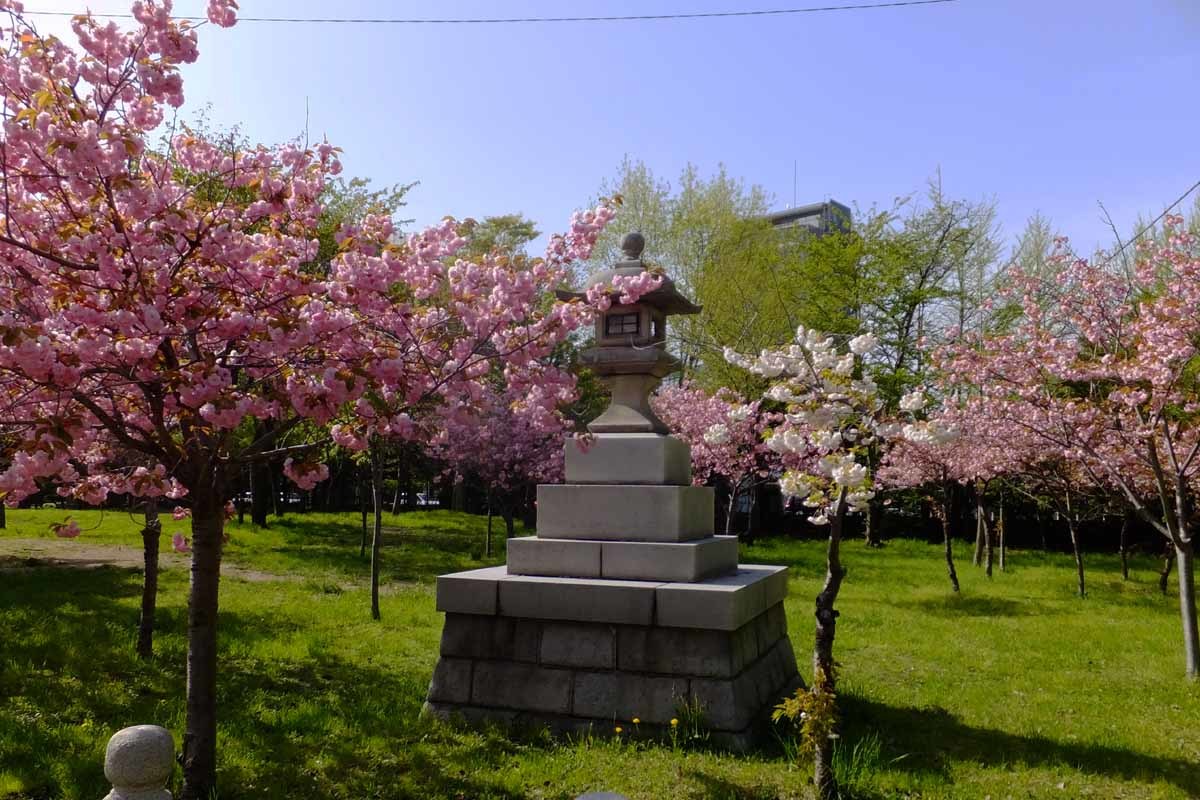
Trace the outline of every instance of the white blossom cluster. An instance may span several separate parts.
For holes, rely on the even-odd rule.
[[[920,421],[903,425],[901,431],[901,437],[916,444],[931,445],[944,445],[959,439],[960,432],[955,428],[946,425],[936,420]]]
[[[729,421],[735,423],[745,422],[754,414],[754,406],[750,404],[742,404],[731,407],[726,416]]]
[[[928,400],[923,390],[917,389],[903,395],[899,403],[900,410],[910,413],[915,413],[920,411],[926,407]]]
[[[718,445],[727,443],[730,438],[730,432],[727,426],[723,424],[717,423],[709,427],[705,432],[703,436],[704,441],[711,445]]]
[[[764,350],[756,357],[748,357],[726,348],[726,360],[755,374],[777,380],[766,393],[765,397],[788,405],[784,423],[767,437],[766,445],[775,452],[800,456],[806,468],[787,470],[779,482],[785,496],[798,497],[812,512],[809,521],[817,525],[827,524],[843,498],[849,512],[863,511],[874,494],[874,481],[865,462],[866,448],[882,435],[893,436],[900,432],[879,424],[877,417],[882,406],[875,383],[867,376],[855,378],[861,360],[878,346],[877,338],[868,333],[850,339],[847,352],[839,353],[832,337],[801,327],[796,332],[795,343],[777,351]]]

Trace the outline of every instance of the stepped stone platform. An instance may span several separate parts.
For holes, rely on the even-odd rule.
[[[562,735],[590,730],[603,735],[637,717],[642,736],[666,731],[685,705],[701,707],[712,741],[735,750],[749,749],[758,738],[773,705],[801,685],[782,607],[787,593],[787,567],[738,564],[737,537],[713,535],[712,490],[704,487],[571,484],[539,487],[539,535],[508,540],[508,565],[443,575],[437,579],[437,608],[446,614],[438,661],[425,705],[427,714],[474,724],[546,727]],[[570,489],[609,489],[612,506],[575,506],[579,525],[564,510],[561,525],[542,523],[546,500]],[[689,489],[675,496],[698,498],[677,503],[662,502],[625,514],[637,501],[621,503],[627,492],[648,488]],[[691,529],[679,523],[693,516],[688,503],[700,505],[703,512]],[[610,520],[608,525],[585,522],[597,515]]]
[[[581,357],[611,390],[611,406],[588,426],[594,437],[587,443],[568,442],[564,448],[565,484],[538,486],[537,536],[509,539],[507,565],[439,576],[436,607],[446,615],[440,650],[425,707],[427,714],[475,723],[544,726],[561,733],[611,733],[616,725],[638,718],[640,735],[669,730],[670,719],[685,717],[684,706],[700,708],[712,741],[737,749],[749,748],[777,701],[801,685],[783,611],[788,582],[786,567],[738,564],[737,538],[715,535],[713,489],[692,485],[690,448],[669,434],[650,406],[648,394],[680,364],[665,349],[665,316],[700,311],[664,277],[660,287],[632,304],[620,305],[618,293],[596,324],[595,346]],[[589,279],[589,287],[643,271],[641,235],[631,234],[621,243],[626,259]],[[582,293],[562,292],[562,299],[580,299]]]

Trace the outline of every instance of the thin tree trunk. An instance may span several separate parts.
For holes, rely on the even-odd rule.
[[[1186,672],[1187,677],[1194,680],[1200,679],[1200,628],[1197,621],[1197,608],[1195,588],[1194,559],[1194,545],[1190,542],[1175,547],[1180,601],[1181,617],[1183,628],[1185,648]]]
[[[944,552],[949,578],[954,592],[958,593],[960,588],[953,557],[951,529],[951,522],[952,502],[950,498],[950,489],[946,489],[947,497],[943,508],[942,521]]]
[[[846,511],[844,489],[838,501],[837,510],[830,521],[830,532],[827,550],[827,572],[823,586],[816,598],[815,607],[816,622],[813,657],[813,694],[834,696],[836,692],[833,649],[838,612],[834,607],[845,572],[840,561],[840,545]],[[814,742],[814,782],[819,800],[834,800],[838,794],[837,784],[832,762],[833,752],[833,741],[828,738]]]
[[[994,553],[994,544],[993,527],[984,515],[983,522],[983,529],[985,544],[985,571],[986,577],[991,578],[993,575]]]
[[[1067,521],[1077,573],[1077,584],[1078,592],[1080,597],[1086,597],[1084,566],[1078,539],[1076,521],[1069,515]]]
[[[396,487],[393,498],[391,512],[394,516],[399,514],[401,501],[403,480],[402,481],[403,471],[403,464],[404,463],[397,464],[396,477]],[[403,459],[399,460],[403,462]]]
[[[731,485],[730,494],[730,498],[727,507],[727,514],[725,522],[725,535],[732,535],[733,521],[735,513],[735,507],[738,494],[735,487]]]
[[[506,532],[507,538],[514,538],[515,532],[514,511],[512,501],[510,501],[501,505],[500,511],[506,527]]]
[[[335,466],[331,474],[330,479],[324,481],[323,492],[323,499],[319,510],[327,512],[333,510],[333,500],[335,489],[339,481],[341,470],[336,468],[339,462],[335,462]]]
[[[161,523],[158,518],[158,507],[157,500],[150,498],[145,501],[144,526],[142,530],[144,565],[143,589],[136,650],[140,658],[148,660],[153,656],[153,640],[158,586],[159,554],[161,530]]]
[[[182,800],[209,800],[215,793],[217,720],[216,705],[217,661],[217,621],[220,567],[223,542],[224,511],[221,496],[211,488],[193,493],[191,582],[189,595],[186,703],[186,717],[182,748],[183,785]]]
[[[376,448],[372,448],[371,457],[372,485],[372,494],[374,505],[374,521],[371,551],[370,579],[371,583],[371,615],[374,620],[380,620],[379,593],[380,555],[382,534],[383,482],[383,470],[382,459]]]
[[[996,534],[999,552],[999,567],[1002,572],[1006,570],[1006,548],[1005,535],[1006,533],[1004,496],[1002,492],[1000,499],[998,518],[996,529]]]
[[[1164,555],[1163,566],[1159,574],[1159,586],[1161,593],[1165,596],[1168,590],[1169,578],[1176,559],[1175,550],[1173,543],[1168,542],[1166,551]]]
[[[487,492],[487,523],[485,541],[485,557],[491,557],[492,526],[493,522],[493,501],[491,488]]]
[[[1044,552],[1048,551],[1048,543],[1046,533],[1047,526],[1045,518],[1040,508],[1036,512],[1039,532],[1041,543],[1041,548]]]
[[[456,511],[466,511],[466,489],[465,480],[458,480],[452,485],[451,494],[451,510]],[[460,477],[456,475],[456,479]]]
[[[0,530],[6,529],[6,508],[3,501],[3,498],[0,498]]]
[[[367,491],[360,476],[357,487],[361,516],[360,559],[365,558],[368,541],[368,498]]]
[[[973,566],[979,566],[982,564],[985,545],[984,543],[986,522],[984,516],[983,491],[981,484],[978,480],[975,485],[975,505],[976,527],[976,536],[975,547],[973,557]]]
[[[865,543],[871,547],[882,547],[882,506],[879,498],[875,497],[868,501],[868,505],[865,517],[864,531]]]
[[[1121,567],[1123,580],[1128,581],[1129,577],[1127,538],[1127,533],[1130,522],[1130,514],[1126,513],[1123,516],[1119,536],[1119,552],[1121,563]]]
[[[268,470],[267,475],[271,493],[271,500],[274,513],[278,518],[284,516],[286,509],[286,500],[280,500],[280,492],[276,483],[274,472],[273,470]]]
[[[269,470],[269,465],[264,462],[255,462],[250,468],[251,504],[251,516],[252,524],[259,527],[266,527],[268,511],[271,506]]]
[[[748,491],[750,499],[747,520],[745,536],[745,541],[749,544],[753,542],[754,538],[754,517],[757,504],[757,488],[752,486]]]

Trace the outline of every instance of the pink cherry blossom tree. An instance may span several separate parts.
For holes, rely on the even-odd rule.
[[[1195,500],[1200,451],[1200,379],[1195,369],[1200,352],[1200,246],[1178,217],[1168,217],[1163,239],[1141,247],[1132,272],[1073,258],[1064,246],[1055,254],[1057,278],[1052,282],[1017,273],[1011,295],[1022,313],[1010,332],[962,344],[942,354],[943,370],[976,396],[977,413],[1020,427],[1071,461],[1097,485],[1108,485],[1121,494],[1133,511],[1164,536],[1176,552],[1186,675],[1200,678],[1200,630],[1197,625],[1194,568],[1195,534],[1198,520]],[[1049,295],[1054,302],[1036,302]]]
[[[963,480],[958,457],[961,451],[963,435],[961,428],[934,415],[924,423],[901,427],[900,435],[884,456],[877,471],[877,480],[882,488],[905,489],[925,488],[930,492],[929,501],[935,516],[941,523],[944,555],[949,580],[954,593],[961,590],[954,561],[952,543],[952,522],[954,487]]]
[[[367,435],[405,435],[411,409],[470,398],[493,361],[519,364],[541,356],[589,313],[575,305],[544,301],[571,261],[587,251],[612,212],[607,206],[575,216],[570,233],[552,238],[546,258],[520,268],[488,258],[469,262],[454,257],[465,241],[453,220],[395,242],[390,220],[372,218],[341,236],[341,248],[327,271],[314,270],[322,186],[340,168],[333,146],[231,147],[183,130],[163,153],[147,147],[148,136],[184,98],[180,66],[197,58],[197,30],[170,17],[170,2],[135,2],[132,31],[84,15],[72,21],[79,48],[39,34],[13,1],[0,0],[0,84],[5,104],[0,148],[0,296],[10,299],[0,310],[0,426],[20,440],[0,478],[5,503],[15,504],[45,481],[56,482],[83,502],[99,503],[110,493],[188,500],[191,548],[183,798],[209,797],[215,787],[218,588],[227,502],[237,470],[263,460],[282,459],[289,479],[308,489],[328,474],[313,458],[324,427],[340,418],[363,417]],[[235,2],[211,0],[208,18],[218,25],[233,24]],[[142,456],[150,466],[127,467],[116,448]],[[241,434],[255,420],[272,421],[269,430],[253,437]],[[313,430],[314,440],[283,444],[285,435]]]
[[[514,518],[530,484],[562,482],[564,461],[563,448],[571,427],[558,409],[574,400],[574,378],[569,374],[547,365],[543,369],[543,377],[527,390],[517,391],[508,386],[490,387],[480,401],[470,406],[446,408],[430,447],[430,454],[441,461],[461,479],[465,476],[472,476],[486,488],[488,507],[488,533],[485,542],[485,555],[491,556],[491,521],[493,510],[497,510],[504,521],[508,538],[514,536]]]

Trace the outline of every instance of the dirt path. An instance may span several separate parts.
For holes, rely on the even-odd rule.
[[[0,573],[31,570],[39,567],[54,566],[89,568],[112,566],[141,569],[143,565],[142,549],[120,545],[95,544],[58,539],[38,538],[0,538]],[[230,563],[223,563],[221,567],[222,577],[230,577],[252,582],[285,581],[299,580],[297,576],[272,574],[246,568]],[[172,552],[160,552],[160,570],[188,569],[189,557]]]

